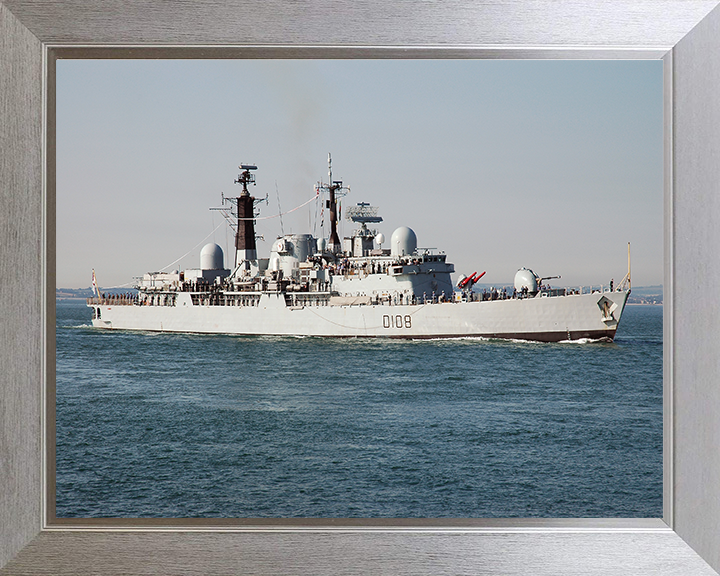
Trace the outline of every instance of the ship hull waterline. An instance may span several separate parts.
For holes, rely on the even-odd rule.
[[[178,293],[175,306],[95,305],[100,317],[92,320],[93,326],[104,329],[253,336],[299,336],[345,338],[440,339],[472,337],[494,339],[510,339],[549,342],[588,340],[613,341],[630,291],[619,290],[611,292],[473,302],[453,302],[400,305],[287,306],[283,293],[260,293],[254,306],[238,306],[193,304],[189,293]]]

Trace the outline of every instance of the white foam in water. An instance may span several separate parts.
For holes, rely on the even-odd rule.
[[[574,340],[562,340],[557,343],[564,344],[579,344],[606,343],[611,341],[609,339],[603,338],[598,339],[584,338]]]

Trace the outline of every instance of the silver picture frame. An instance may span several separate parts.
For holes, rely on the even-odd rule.
[[[716,574],[720,567],[720,341],[718,306],[712,297],[720,281],[720,266],[714,266],[720,235],[714,221],[720,213],[720,98],[720,11],[717,0],[610,1],[526,2],[522,0],[398,3],[310,1],[302,4],[245,0],[194,3],[162,2],[0,0],[0,253],[0,574],[365,574]],[[55,285],[54,220],[54,64],[58,57],[435,58],[596,58],[663,60],[665,74],[664,509],[663,519],[424,520],[190,521],[185,519],[61,521],[53,517],[54,313]]]

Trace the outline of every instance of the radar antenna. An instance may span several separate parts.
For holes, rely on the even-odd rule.
[[[378,223],[383,221],[382,217],[378,216],[378,207],[369,205],[369,203],[359,203],[355,206],[351,206],[346,209],[345,216],[346,219],[360,224],[361,228],[358,233],[359,236],[364,236],[375,235],[368,230],[367,225],[369,223]]]
[[[242,184],[243,189],[241,195],[244,196],[249,196],[249,192],[247,186],[251,183],[255,186],[255,176],[251,172],[251,170],[257,170],[257,165],[250,165],[242,164],[238,167],[243,171],[234,182],[237,184]]]

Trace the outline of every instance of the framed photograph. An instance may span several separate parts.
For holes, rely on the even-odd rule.
[[[663,277],[663,61],[656,60],[356,59],[68,59],[56,50],[56,259],[55,514],[59,523],[85,523],[84,517],[133,517],[314,518],[662,517],[662,306],[637,305],[661,301]],[[247,223],[221,208],[221,190],[241,207],[253,197],[252,257],[245,259]],[[415,243],[398,255],[394,238]],[[88,290],[92,270],[103,298]],[[327,247],[336,231],[338,256]],[[634,247],[632,278],[627,243]]]
[[[105,5],[104,11],[64,4],[40,11],[29,2],[0,3],[0,29],[9,57],[2,61],[3,138],[10,151],[1,176],[8,184],[2,216],[4,284],[10,297],[2,304],[3,326],[3,425],[3,508],[1,563],[9,573],[56,572],[59,567],[77,574],[92,572],[321,573],[454,573],[482,569],[487,573],[563,573],[657,573],[713,574],[720,564],[717,537],[720,512],[713,479],[720,468],[713,442],[718,426],[715,411],[719,393],[713,388],[718,344],[711,301],[693,296],[710,292],[718,273],[709,265],[717,239],[713,192],[720,177],[711,152],[720,138],[717,130],[718,104],[712,99],[720,74],[713,48],[719,41],[720,15],[713,2],[661,3],[659,7],[614,5],[601,15],[582,5],[535,7],[527,13],[516,4],[466,6],[462,16],[427,5],[409,24],[349,27],[359,16],[378,25],[387,15],[380,5],[368,13],[349,6],[337,13],[322,13],[322,28],[330,31],[319,45],[312,34],[319,22],[310,15],[279,13],[285,28],[270,18],[270,8],[243,4],[182,9],[171,16],[186,16],[187,23],[165,28],[170,13],[160,4],[148,19],[145,11]],[[58,58],[106,58],[389,59],[591,59],[656,60],[663,63],[665,120],[664,293],[664,519],[368,520],[240,523],[233,521],[194,522],[182,519],[58,522],[54,515],[54,483],[50,477],[55,408],[46,383],[54,381],[54,307],[56,280],[55,240],[56,124],[51,114],[57,98],[54,81]],[[535,20],[568,22],[555,37],[524,24]],[[589,37],[577,16],[599,20]],[[230,23],[237,22],[236,10],[245,14],[242,38]]]

